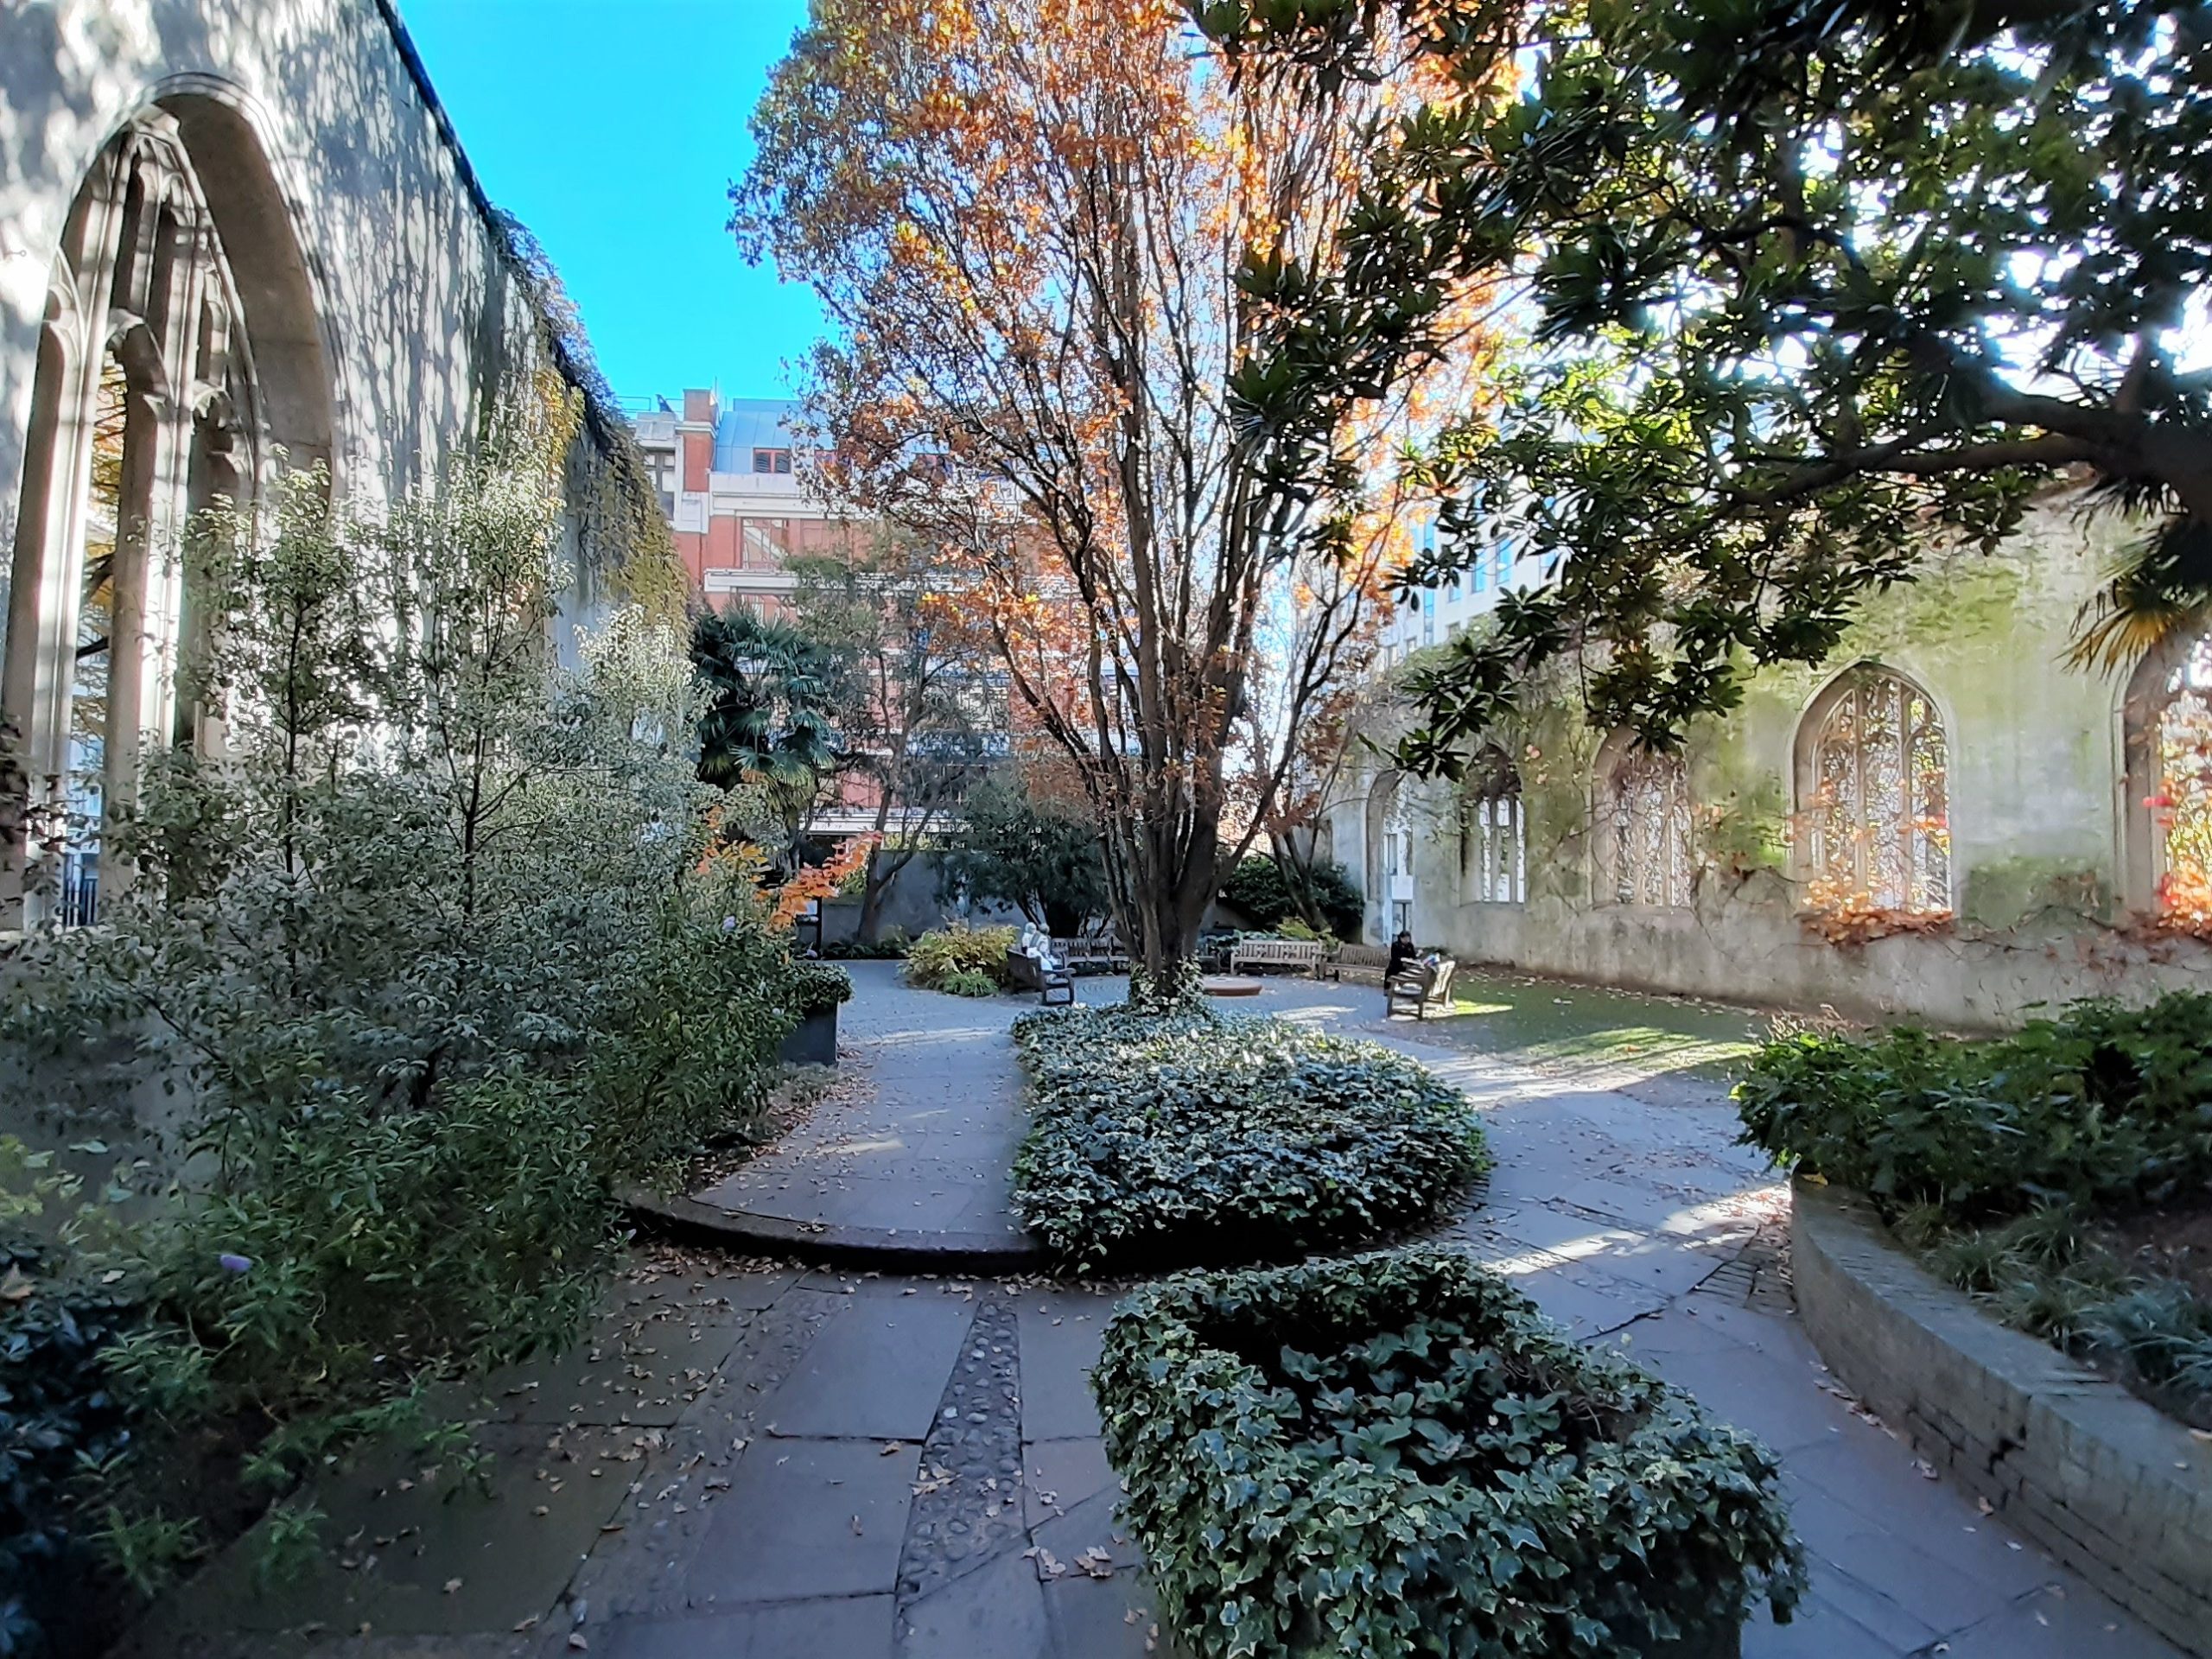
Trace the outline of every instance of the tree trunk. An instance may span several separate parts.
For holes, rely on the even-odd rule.
[[[877,943],[883,899],[897,871],[880,874],[880,849],[871,848],[866,859],[861,903],[855,935],[859,943],[871,946]]]
[[[892,886],[913,856],[914,849],[910,842],[894,855],[887,855],[880,843],[881,829],[879,818],[878,842],[871,847],[866,861],[861,906],[855,936],[860,942],[871,944],[877,943],[884,901]]]
[[[1165,824],[1131,824],[1132,856],[1126,862],[1135,891],[1116,896],[1131,956],[1129,1002],[1167,1008],[1191,1004],[1202,997],[1196,943],[1217,877],[1219,856],[1214,825],[1203,822],[1188,827],[1173,822]]]
[[[1321,912],[1313,882],[1313,857],[1299,849],[1296,830],[1270,830],[1271,851],[1298,916],[1325,939],[1335,937],[1335,927]]]

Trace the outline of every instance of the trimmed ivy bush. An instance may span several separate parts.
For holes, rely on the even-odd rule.
[[[1118,1007],[1037,1011],[1015,1022],[1014,1037],[1032,1084],[1033,1125],[1014,1161],[1014,1203],[1024,1224],[1075,1268],[1155,1262],[1249,1262],[1369,1241],[1437,1216],[1490,1165],[1478,1119],[1463,1096],[1417,1063],[1376,1045],[1343,1040],[1282,1020],[1218,1016],[1201,1007],[1154,1014]]]
[[[1484,1659],[1636,1659],[1681,1651],[1739,1624],[1763,1596],[1785,1621],[1802,1591],[1802,1559],[1776,1488],[1779,1465],[1769,1452],[1624,1360],[1578,1345],[1503,1281],[1456,1252],[1390,1252],[1287,1268],[1185,1274],[1142,1289],[1116,1313],[1094,1377],[1109,1460],[1128,1491],[1122,1512],[1146,1554],[1169,1622],[1198,1659],[1402,1659],[1409,1655],[1482,1656]]]
[[[791,995],[794,1010],[801,1018],[832,1011],[853,997],[854,987],[849,971],[832,962],[800,960],[792,963]]]

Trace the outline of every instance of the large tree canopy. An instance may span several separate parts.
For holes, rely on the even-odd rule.
[[[1219,849],[1265,822],[1306,709],[1370,650],[1392,546],[1389,519],[1363,499],[1380,443],[1424,380],[1389,343],[1415,325],[1399,294],[1319,334],[1289,302],[1332,265],[1374,134],[1365,124],[1412,96],[1397,64],[1319,107],[1270,66],[1229,77],[1174,0],[818,0],[754,117],[760,158],[735,199],[741,235],[820,295],[839,336],[817,353],[812,404],[834,445],[838,487],[858,507],[970,556],[972,619],[992,633],[1027,718],[1071,758],[1103,822],[1109,891],[1149,983],[1180,982],[1215,882]],[[1433,282],[1418,327],[1459,340],[1469,322],[1459,284]],[[1336,377],[1296,376],[1323,357]]]
[[[2091,500],[2141,514],[2149,531],[2082,625],[2081,658],[2107,665],[2212,608],[2212,374],[2207,374],[2205,277],[2212,263],[2212,5],[2050,0],[1223,0],[1195,10],[1241,60],[1297,64],[1317,99],[1382,70],[1407,30],[1463,84],[1518,87],[1421,111],[1371,176],[1343,260],[1369,304],[1473,269],[1513,272],[1531,346],[1507,403],[1438,448],[1435,474],[1461,538],[1407,579],[1433,582],[1499,536],[1555,563],[1556,580],[1502,604],[1493,629],[1463,637],[1414,682],[1427,721],[1402,749],[1408,765],[1446,771],[1544,664],[1580,654],[1590,718],[1667,747],[1694,716],[1732,708],[1755,665],[1824,659],[1868,592],[1907,579],[1931,548],[1998,543],[2037,492],[2062,476],[2083,478]],[[1321,289],[1306,316],[1325,335],[1341,296]],[[1409,365],[1433,346],[1419,329],[1397,342]],[[1307,378],[1325,386],[1336,372],[1317,353]]]

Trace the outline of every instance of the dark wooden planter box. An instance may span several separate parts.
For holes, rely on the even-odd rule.
[[[837,1009],[834,1007],[808,1014],[783,1040],[779,1057],[783,1063],[836,1065],[837,1058]]]

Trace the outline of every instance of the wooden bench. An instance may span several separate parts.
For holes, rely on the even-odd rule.
[[[1410,1012],[1416,1020],[1426,1019],[1431,1012],[1445,1014],[1451,1010],[1450,985],[1457,963],[1446,957],[1433,963],[1415,963],[1386,982],[1386,1017]]]
[[[1362,981],[1371,980],[1378,984],[1386,977],[1389,963],[1389,950],[1383,947],[1347,943],[1338,948],[1330,964],[1334,977],[1340,981],[1348,976]]]
[[[1126,973],[1129,965],[1129,955],[1116,940],[1100,938],[1054,938],[1052,943],[1052,952],[1074,973]]]
[[[1262,938],[1241,939],[1230,949],[1230,973],[1240,974],[1250,968],[1280,968],[1312,972],[1317,978],[1327,956],[1327,948],[1321,942]]]
[[[1041,1005],[1074,1004],[1073,977],[1068,963],[1056,957],[1042,961],[1010,948],[1006,954],[1008,979],[1014,990],[1037,992]]]

